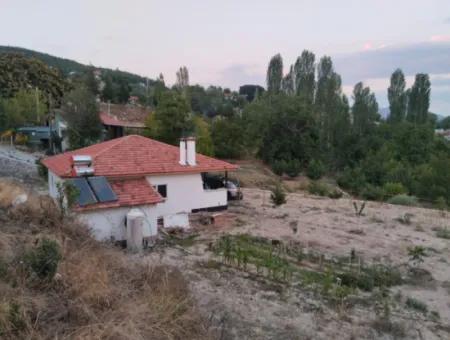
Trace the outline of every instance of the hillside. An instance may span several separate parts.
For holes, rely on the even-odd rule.
[[[35,58],[43,62],[48,66],[59,69],[65,77],[72,72],[83,73],[92,68],[92,65],[86,65],[72,60],[54,56],[41,52],[19,47],[7,46],[0,46],[0,54],[7,53],[18,53],[31,58]],[[147,78],[128,72],[99,67],[94,68],[99,69],[104,73],[108,73],[114,78],[124,78],[130,84],[145,82]]]

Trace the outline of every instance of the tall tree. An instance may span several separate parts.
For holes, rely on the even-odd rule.
[[[149,136],[170,144],[176,145],[183,135],[194,133],[194,128],[190,113],[190,105],[185,97],[175,92],[162,92],[158,105],[154,113],[146,120],[147,132]]]
[[[96,97],[99,93],[99,83],[94,73],[94,69],[92,68],[87,71],[84,76],[83,79],[85,85],[91,93],[93,93]]]
[[[177,80],[176,81],[176,86],[181,89],[185,88],[185,87],[189,86],[189,74],[188,70],[186,66],[183,66],[177,71],[176,76]]]
[[[285,75],[286,76],[282,79],[281,88],[282,88],[282,92],[288,95],[294,95],[295,91],[294,90],[294,75],[293,66],[291,65],[289,73]]]
[[[101,123],[98,113],[99,109],[94,95],[86,86],[82,85],[69,92],[64,98],[63,101],[62,109],[68,124],[69,143],[71,148],[78,148],[90,145],[97,142],[101,135]]]
[[[416,74],[415,81],[412,87],[409,95],[408,106],[407,120],[416,124],[422,124],[427,123],[428,119],[428,112],[430,103],[430,99],[431,85],[428,74]]]
[[[315,54],[307,50],[304,50],[299,58],[298,57],[295,63],[294,70],[295,84],[296,94],[303,98],[308,104],[312,104],[314,100],[315,82]]]
[[[105,84],[102,90],[101,97],[104,102],[113,101],[114,99],[114,89],[112,80],[110,75],[107,75],[104,80]]]
[[[283,62],[282,58],[280,54],[276,54],[276,55],[272,57],[269,63],[266,80],[267,84],[267,89],[269,93],[274,94],[278,94],[281,89],[281,85],[283,77]]]
[[[378,105],[375,96],[375,94],[371,92],[369,87],[364,87],[363,83],[361,81],[355,85],[353,92],[353,97],[354,103],[352,108],[353,122],[354,131],[358,136],[362,136],[366,134],[371,131],[375,125],[378,115]]]
[[[404,121],[405,117],[406,117],[407,99],[405,90],[406,86],[405,78],[403,73],[401,69],[397,69],[391,76],[390,81],[390,85],[388,89],[388,96],[390,112],[388,119],[389,122],[394,123],[398,123]]]
[[[317,89],[315,103],[315,110],[317,114],[317,118],[319,122],[320,144],[323,151],[332,151],[335,139],[338,134],[336,121],[341,121],[344,119],[340,115],[348,115],[343,108],[345,107],[342,94],[342,84],[341,77],[334,70],[332,61],[330,57],[324,55],[321,59],[318,65],[318,72]]]

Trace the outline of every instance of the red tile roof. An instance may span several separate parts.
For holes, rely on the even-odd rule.
[[[150,109],[139,105],[126,104],[124,105],[120,104],[116,104],[100,103],[100,118],[103,124],[107,125],[129,127],[136,127],[141,128],[145,127],[145,120],[152,112]]]
[[[170,145],[137,135],[130,135],[87,147],[46,158],[42,162],[46,167],[58,176],[63,177],[72,177],[71,171],[72,165],[71,155],[90,155],[93,160],[93,165],[96,176],[103,176],[116,178],[133,177],[156,174],[195,173],[217,171],[229,171],[236,170],[238,166],[226,162],[202,155],[197,153],[196,158],[197,165],[193,166],[179,164],[179,147]]]
[[[116,117],[104,112],[100,112],[100,118],[101,122],[105,125],[114,126],[131,127],[136,128],[141,128],[145,127],[144,123],[137,122],[123,121],[116,118]]]
[[[164,200],[153,188],[145,178],[136,178],[138,179],[115,180],[110,182],[112,189],[116,194],[118,199],[116,201],[93,204],[81,207],[76,207],[74,211],[84,211],[120,207],[153,204],[161,202]]]

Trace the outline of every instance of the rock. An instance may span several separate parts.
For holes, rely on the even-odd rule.
[[[14,207],[21,204],[25,203],[28,199],[28,196],[25,194],[21,194],[17,196],[16,196],[12,202],[12,206]]]

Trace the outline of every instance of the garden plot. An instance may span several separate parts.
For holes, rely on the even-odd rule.
[[[449,215],[440,211],[368,202],[360,215],[361,202],[344,199],[335,200],[300,194],[290,194],[285,205],[276,208],[271,205],[269,192],[255,189],[244,189],[244,201],[231,204],[223,223],[210,225],[198,224],[195,238],[185,245],[188,252],[168,248],[148,254],[144,259],[154,262],[169,263],[180,267],[187,274],[190,285],[203,311],[211,321],[222,339],[327,339],[334,337],[341,339],[385,339],[396,338],[419,339],[447,339],[450,335],[450,243],[447,230],[450,226]]]

